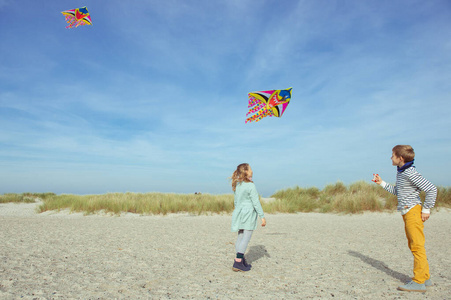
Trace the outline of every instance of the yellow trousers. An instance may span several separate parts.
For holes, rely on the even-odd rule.
[[[417,205],[404,215],[403,214],[403,218],[405,225],[405,230],[408,242],[408,246],[412,253],[414,257],[414,271],[413,269],[414,276],[412,280],[420,284],[424,283],[424,282],[430,278],[429,267],[426,254],[425,245],[425,238],[423,230],[424,226],[421,216],[421,212],[422,208],[421,205]]]

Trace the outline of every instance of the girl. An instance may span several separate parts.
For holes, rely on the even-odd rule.
[[[233,271],[249,271],[251,267],[246,261],[244,257],[245,252],[253,232],[257,227],[257,218],[259,215],[262,220],[261,226],[265,227],[266,223],[263,211],[256,188],[252,180],[253,171],[247,162],[239,165],[232,175],[232,188],[234,192],[234,210],[232,216],[232,224],[231,228],[232,232],[238,232],[238,235],[236,243],[236,258],[232,267]]]

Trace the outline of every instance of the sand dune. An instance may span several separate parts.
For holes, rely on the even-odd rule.
[[[426,294],[399,292],[396,287],[410,278],[413,260],[405,239],[402,218],[396,213],[368,213],[357,215],[340,215],[312,213],[267,215],[267,227],[258,229],[254,234],[246,255],[254,268],[248,273],[234,273],[231,268],[233,262],[235,234],[230,233],[230,215],[196,216],[181,214],[166,216],[138,216],[129,214],[119,217],[48,212],[37,215],[34,210],[36,204],[0,204],[0,299],[113,299],[333,299],[451,299],[451,255],[450,244],[451,212],[443,210],[433,213],[425,228],[428,255],[434,284]]]

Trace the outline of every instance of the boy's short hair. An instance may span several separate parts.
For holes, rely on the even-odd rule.
[[[394,154],[398,157],[402,157],[406,163],[414,160],[415,156],[415,153],[413,148],[409,145],[396,145],[392,150]]]

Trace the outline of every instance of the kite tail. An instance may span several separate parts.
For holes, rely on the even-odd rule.
[[[254,106],[256,107],[250,109],[247,113],[246,116],[249,116],[247,115],[252,114],[262,109],[267,105],[265,104],[261,104],[257,106]]]
[[[70,25],[66,26],[67,29],[70,28],[76,27],[76,23],[77,23],[76,19],[72,16],[70,16],[66,15],[65,18],[66,22]]]
[[[260,103],[262,103],[261,100],[258,99],[250,95],[249,96],[248,108]]]
[[[262,100],[256,98],[251,95],[249,95],[248,109],[249,108],[250,108],[246,115],[247,116],[256,112],[263,109],[266,105],[266,104],[261,101]]]
[[[254,115],[246,119],[245,123],[250,122],[256,121],[257,122],[263,118],[266,117],[270,117],[274,116],[272,110],[265,108],[263,108]]]
[[[70,25],[66,26],[67,30],[68,28],[72,28],[85,25],[87,24],[83,19],[79,20],[72,16],[67,15],[65,16],[66,22]]]

